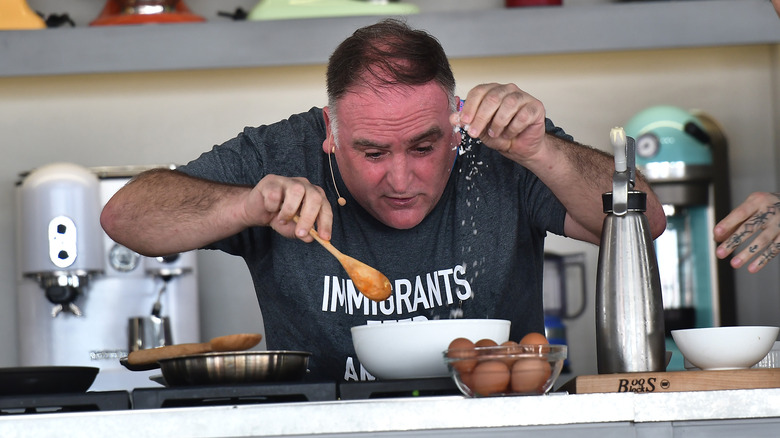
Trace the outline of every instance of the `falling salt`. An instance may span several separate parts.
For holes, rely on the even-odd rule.
[[[458,307],[459,308],[454,308],[450,309],[450,319],[456,319],[463,318],[463,312],[462,308]]]
[[[464,180],[468,181],[463,194],[463,199],[467,208],[476,210],[481,199],[476,189],[475,180],[488,167],[481,161],[474,161],[473,154],[471,157],[467,157],[457,171],[463,175]],[[460,144],[454,147],[458,151],[458,155],[462,156],[469,153],[475,145],[480,145],[483,143],[477,138],[473,138],[466,133],[471,127],[467,124],[461,127],[458,122],[458,126],[453,126],[453,132],[459,132],[461,136],[461,140]],[[485,272],[485,268],[486,260],[484,256],[480,259],[472,259],[470,272],[469,275],[472,279],[476,279],[480,273]],[[473,215],[467,220],[465,219],[461,221],[461,227],[471,226],[474,237],[478,234],[477,226]],[[462,317],[463,313],[459,307],[458,309],[451,309],[451,318]],[[462,255],[473,254],[471,246],[465,246],[461,248]],[[476,191],[476,196],[470,194]],[[464,260],[464,267],[468,264]]]

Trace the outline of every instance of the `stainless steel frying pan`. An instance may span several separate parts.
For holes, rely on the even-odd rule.
[[[216,352],[182,356],[158,360],[164,380],[168,386],[208,385],[240,383],[283,382],[302,380],[306,373],[311,353],[299,351],[243,351],[241,352]]]

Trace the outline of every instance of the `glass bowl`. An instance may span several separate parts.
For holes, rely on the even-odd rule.
[[[444,359],[456,384],[462,393],[469,397],[539,395],[547,393],[560,375],[563,364],[567,356],[567,347],[563,345],[541,345],[515,344],[497,346],[456,349],[449,349],[444,352]]]

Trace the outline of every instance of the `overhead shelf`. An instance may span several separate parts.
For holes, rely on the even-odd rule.
[[[497,9],[444,13],[425,13],[404,17],[411,25],[428,31],[438,38],[451,58],[464,58],[697,47],[780,43],[780,22],[769,0],[689,0],[681,1],[609,3],[600,5]],[[205,69],[322,64],[338,44],[356,28],[375,22],[382,17],[371,16],[268,21],[213,21],[198,23],[97,27],[60,28],[25,31],[0,31],[0,77]]]

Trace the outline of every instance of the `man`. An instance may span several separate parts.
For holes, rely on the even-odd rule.
[[[546,119],[543,104],[514,85],[484,84],[471,89],[460,112],[456,110],[455,82],[446,56],[435,38],[391,19],[359,30],[341,44],[330,57],[327,73],[328,107],[311,110],[275,124],[249,129],[177,171],[155,171],[143,174],[119,191],[105,207],[100,221],[112,239],[149,256],[207,247],[242,256],[249,266],[265,321],[267,348],[312,351],[311,378],[355,380],[371,378],[355,359],[348,328],[372,322],[459,317],[512,319],[511,339],[519,340],[527,332],[543,330],[541,287],[544,239],[548,231],[597,244],[604,216],[600,194],[611,190],[612,160],[608,155],[580,145]],[[341,251],[381,271],[390,279],[393,291],[390,298],[377,304],[359,294],[335,258],[311,242],[310,229],[314,227]],[[645,182],[640,179],[638,189],[648,192],[648,213],[654,238],[666,227],[662,209]]]

